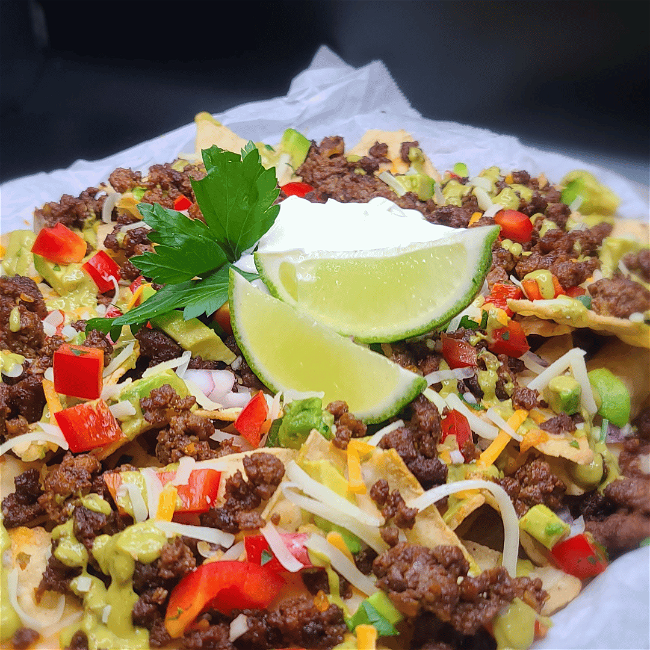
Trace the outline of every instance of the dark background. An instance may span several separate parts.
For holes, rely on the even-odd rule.
[[[426,117],[461,122],[519,136],[526,143],[561,151],[615,170],[638,182],[648,184],[650,2],[583,2],[542,1],[524,2],[350,0],[341,2],[268,0],[264,2],[134,1],[0,0],[1,54],[0,180],[67,166],[78,158],[97,159],[190,122],[198,111],[217,113],[243,102],[285,95],[292,78],[308,65],[320,44],[326,44],[352,66],[360,66],[381,58],[415,108]]]

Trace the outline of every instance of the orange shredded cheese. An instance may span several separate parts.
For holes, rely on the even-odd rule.
[[[164,487],[160,494],[156,515],[156,519],[164,521],[171,521],[176,507],[177,491],[176,487],[170,483],[167,483]]]
[[[357,650],[376,650],[376,643],[378,634],[376,629],[371,625],[362,624],[357,626],[355,629],[357,640]]]
[[[55,390],[53,382],[43,378],[42,383],[45,397],[49,410],[50,423],[57,426],[57,422],[54,414],[63,410],[59,396]]]
[[[365,494],[367,490],[366,486],[363,480],[361,469],[361,461],[360,456],[372,452],[374,448],[370,445],[361,441],[353,440],[348,444],[347,453],[348,479],[348,491],[352,493],[361,494]]]
[[[506,183],[511,184],[513,183],[513,177],[511,173],[507,175],[506,175],[505,179],[504,179]]]
[[[4,258],[6,255],[6,249],[4,246],[0,245],[0,257]]]
[[[493,464],[512,438],[505,430],[500,430],[497,436],[488,447],[487,449],[482,452],[477,462],[477,466],[484,468]],[[516,431],[528,416],[528,411],[523,409],[519,409],[507,420],[507,424]]]
[[[354,559],[341,534],[335,531],[332,531],[327,534],[326,538],[329,543],[343,553],[348,559],[354,563]]]
[[[469,222],[468,221],[468,225],[472,225],[480,219],[482,215],[482,213],[478,211],[477,211],[472,214],[472,215]]]
[[[145,287],[151,286],[150,283],[143,283],[138,287],[126,306],[126,310],[129,310],[133,308],[141,297]]]
[[[330,605],[327,595],[320,589],[317,594],[313,600],[315,607],[321,612],[326,612]]]
[[[549,437],[545,431],[538,429],[532,429],[525,434],[521,443],[520,444],[520,452],[525,453],[529,449],[538,445],[544,442],[548,441]]]
[[[540,424],[548,419],[546,415],[537,409],[534,409],[529,412],[529,416],[536,424]]]

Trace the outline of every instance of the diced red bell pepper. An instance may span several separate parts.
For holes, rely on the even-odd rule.
[[[477,366],[477,353],[475,348],[465,341],[453,338],[444,334],[441,335],[442,344],[442,353],[445,360],[451,369],[474,366]]]
[[[519,299],[523,296],[523,292],[517,285],[508,283],[497,283],[493,285],[490,293],[485,300],[485,305],[491,304],[500,309],[504,310],[508,316],[512,316],[513,312],[507,307],[507,299]]]
[[[183,578],[172,591],[166,613],[165,620],[166,629],[172,638],[179,638],[203,610],[209,607],[226,614],[230,613],[233,609],[265,609],[276,597],[284,584],[284,579],[276,572],[267,567],[249,562],[227,561],[217,561],[203,564]]]
[[[582,579],[588,578],[603,572],[607,568],[608,563],[605,551],[594,540],[590,533],[585,532],[555,544],[551,550],[553,558],[564,572]]]
[[[175,199],[174,204],[174,209],[178,211],[183,211],[188,209],[192,206],[192,201],[185,196],[181,195]]]
[[[120,278],[120,267],[105,251],[101,250],[94,255],[86,262],[82,266],[82,270],[88,274],[95,283],[102,294],[115,288],[115,284]]]
[[[217,470],[206,468],[194,469],[190,474],[187,484],[175,486],[180,503],[176,507],[175,513],[193,514],[207,512],[214,504],[217,498],[220,482],[221,473]],[[117,503],[117,491],[122,483],[121,472],[104,473],[104,480],[115,502]],[[177,472],[170,471],[166,472],[158,472],[158,476],[163,486],[174,480]]]
[[[471,429],[467,419],[461,412],[454,410],[450,410],[443,418],[441,422],[442,433],[440,442],[444,442],[447,436],[452,435],[456,437],[459,450],[461,450],[466,442],[472,439]]]
[[[107,310],[105,316],[107,318],[114,318],[118,317],[122,315],[122,313],[120,309],[113,305],[110,305]]]
[[[488,349],[495,354],[505,354],[511,357],[518,358],[530,349],[529,345],[522,327],[519,322],[511,320],[506,327],[497,329],[492,332],[493,341],[488,345]]]
[[[103,385],[104,351],[98,348],[64,344],[54,352],[53,361],[54,387],[57,393],[84,399],[96,399],[100,397]]]
[[[267,427],[268,407],[263,391],[259,391],[248,403],[243,409],[237,418],[234,423],[234,427],[254,448],[259,445],[262,435],[267,432],[270,425],[269,421]]]
[[[312,192],[314,188],[308,184],[303,182],[291,182],[281,186],[281,190],[288,196],[297,196],[303,198],[305,197],[307,193]]]
[[[251,535],[244,538],[245,547],[248,561],[253,563],[262,565],[276,572],[282,572],[286,570],[276,557],[272,553],[268,543],[263,535]],[[292,555],[298,560],[307,568],[313,567],[305,544],[309,536],[307,533],[280,533],[283,541]],[[272,556],[267,562],[263,562],[262,555],[264,550]]]
[[[576,297],[586,295],[586,290],[584,287],[578,286],[573,286],[566,290],[566,295],[570,297]]]
[[[526,297],[531,301],[544,299],[544,298],[540,290],[538,282],[534,279],[522,280],[522,286],[526,294]],[[554,294],[553,299],[561,295],[565,294],[565,292],[556,276],[551,273],[551,277],[553,284]],[[582,295],[581,293],[576,295]]]
[[[232,327],[231,323],[229,303],[226,302],[213,314],[212,319],[214,321],[220,326],[227,335],[232,335]]]
[[[86,451],[112,443],[124,437],[122,430],[104,400],[94,400],[54,413],[57,423],[61,429],[71,451],[75,453]]]
[[[501,236],[519,243],[525,243],[530,240],[533,230],[533,225],[529,217],[522,213],[515,210],[508,209],[499,211],[494,217],[495,223],[501,227]]]
[[[136,294],[135,293],[140,286],[144,281],[144,276],[140,275],[129,285],[129,289],[132,294]]]
[[[60,223],[57,223],[53,228],[41,228],[32,247],[31,252],[40,256],[54,263],[61,264],[80,263],[85,256],[87,247],[85,240],[76,233]]]

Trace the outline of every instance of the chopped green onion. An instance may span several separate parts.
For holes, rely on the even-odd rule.
[[[604,418],[602,421],[601,425],[600,442],[605,442],[608,429],[609,425],[609,420]]]

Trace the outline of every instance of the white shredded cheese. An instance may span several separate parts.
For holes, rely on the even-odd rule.
[[[120,420],[124,420],[127,418],[136,414],[136,410],[134,406],[128,401],[121,401],[108,407],[110,411],[116,419]]]
[[[487,439],[492,440],[496,438],[498,434],[498,428],[486,422],[472,412],[470,408],[465,405],[456,394],[452,393],[446,397],[447,404],[450,408],[458,411],[466,417],[471,429],[480,436]]]
[[[593,390],[590,383],[584,358],[584,353],[580,354],[576,354],[572,359],[570,365],[572,374],[581,387],[581,405],[590,415],[594,415],[598,409],[593,394]]]
[[[134,350],[135,342],[131,342],[125,346],[125,347],[112,361],[103,371],[103,376],[107,377],[113,373],[123,362],[127,360]]]
[[[102,221],[105,223],[111,223],[112,213],[113,210],[122,197],[122,193],[115,192],[109,194],[103,204],[102,209]]]
[[[111,605],[107,605],[103,608],[102,613],[101,621],[105,624],[108,622],[112,607]]]
[[[438,408],[439,411],[442,412],[444,408],[447,408],[447,403],[443,397],[438,393],[429,387],[423,391],[423,395]]]
[[[453,379],[460,380],[472,377],[475,372],[473,368],[468,367],[464,368],[441,370],[435,371],[428,374],[424,377],[429,386],[445,381]]]
[[[15,447],[25,443],[38,442],[51,442],[57,445],[61,448],[67,450],[69,446],[63,435],[58,427],[54,427],[60,432],[58,434],[54,434],[43,431],[34,431],[11,438],[0,445],[0,456],[4,455],[6,452]]]
[[[44,624],[24,611],[18,600],[18,569],[15,568],[8,572],[7,577],[8,590],[9,600],[13,608],[18,615],[24,627],[27,627],[39,631],[44,627]]]
[[[161,494],[163,490],[163,486],[159,476],[153,468],[147,467],[141,469],[140,472],[144,479],[146,488],[147,502],[146,500],[149,516],[151,518],[155,518],[158,510]]]
[[[143,221],[138,221],[133,223],[122,226],[121,232],[127,232],[133,229],[142,228],[149,230],[151,230],[151,227]]]
[[[486,416],[500,428],[510,435],[513,439],[519,442],[523,439],[521,435],[517,434],[515,430],[496,412],[494,408],[491,408],[486,411]]]
[[[148,517],[148,509],[141,492],[138,486],[129,482],[123,482],[118,489],[117,496],[129,495],[132,507],[134,520],[137,522],[144,522]]]
[[[245,552],[245,545],[244,541],[240,541],[232,546],[221,556],[220,561],[238,560],[241,555]]]
[[[294,573],[299,571],[305,566],[291,554],[280,534],[273,524],[269,521],[260,531],[268,543],[271,550],[282,566],[288,571]]]
[[[490,218],[495,216],[499,211],[503,209],[503,206],[499,204],[494,204],[486,210],[485,211],[483,215],[483,217],[488,217]]]
[[[169,537],[176,535],[180,535],[200,540],[219,545],[225,548],[231,547],[236,536],[215,528],[209,528],[201,526],[195,526],[164,521],[156,520],[155,525]]]
[[[455,450],[455,449],[450,451],[450,457],[452,464],[462,464],[465,462],[462,454],[459,450]]]
[[[182,356],[166,361],[165,361],[150,367],[145,370],[142,375],[143,378],[148,377],[168,369],[173,369],[179,367],[183,361],[183,356]]]
[[[182,361],[176,369],[176,373],[180,378],[184,378],[185,374],[187,371],[191,357],[191,351],[184,351],[181,356]]]
[[[551,379],[564,373],[571,365],[572,360],[575,358],[576,354],[584,356],[585,352],[578,348],[574,348],[566,353],[550,365],[541,373],[530,382],[527,387],[541,392],[548,384]]]
[[[397,195],[401,197],[405,194],[407,190],[396,180],[394,176],[387,171],[384,171],[377,175],[377,177],[388,185]]]
[[[120,394],[124,388],[128,386],[133,383],[131,377],[125,381],[121,383],[104,386],[100,396],[105,402],[112,398]]]
[[[175,486],[187,485],[189,482],[190,475],[194,468],[196,462],[194,458],[190,456],[185,456],[180,459],[178,468],[175,477],[170,483]]]

